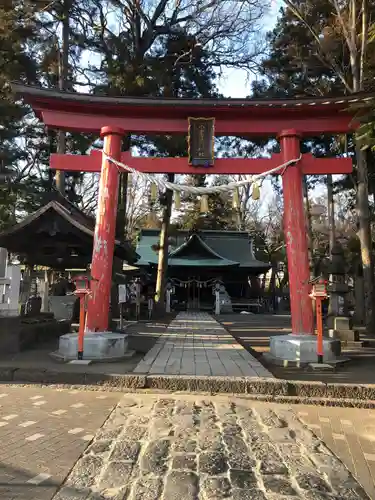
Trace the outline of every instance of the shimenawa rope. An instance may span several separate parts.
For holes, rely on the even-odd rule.
[[[261,174],[250,176],[245,180],[233,182],[224,185],[205,187],[198,187],[179,184],[169,182],[155,176],[137,170],[111,157],[103,151],[102,152],[107,158],[107,159],[119,168],[135,175],[137,175],[146,180],[157,185],[160,190],[169,189],[174,191],[200,195],[205,195],[230,192],[242,186],[253,183],[262,178],[276,173],[283,169],[282,175],[288,167],[300,161],[302,157],[302,155],[295,159],[290,160],[272,169]]]

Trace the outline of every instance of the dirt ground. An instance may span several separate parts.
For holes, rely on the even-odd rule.
[[[74,365],[57,361],[49,355],[58,349],[58,339],[52,339],[24,351],[14,354],[8,354],[0,353],[0,368],[10,367],[15,368],[34,368],[50,370],[56,370],[60,372],[116,373],[121,374],[131,373],[144,356],[144,352],[135,352],[133,356],[117,362],[104,363],[96,363],[89,365]],[[130,335],[139,334],[144,336],[141,342],[145,344],[146,350],[152,346],[149,341],[150,337],[155,336],[165,331],[171,319],[172,316],[150,321],[144,320],[137,322],[129,322],[126,333]]]
[[[291,332],[290,315],[257,315],[228,314],[220,316],[220,321],[235,338],[240,343],[264,364],[276,377],[291,380],[305,380],[342,383],[375,384],[375,339],[362,335],[365,346],[356,350],[343,350],[343,356],[350,358],[349,362],[342,365],[333,372],[320,372],[297,368],[286,368],[264,363],[262,353],[269,351],[270,337],[278,335],[285,335]]]

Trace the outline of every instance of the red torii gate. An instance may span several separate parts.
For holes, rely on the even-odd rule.
[[[104,139],[104,152],[114,159],[122,162],[142,172],[156,173],[235,174],[261,174],[281,164],[300,157],[300,138],[318,136],[324,133],[335,134],[346,133],[354,127],[352,112],[348,109],[351,102],[366,101],[374,96],[362,94],[355,96],[335,98],[273,100],[209,99],[194,100],[189,99],[115,98],[52,91],[19,85],[14,85],[15,92],[32,106],[37,115],[49,127],[63,130],[99,133]],[[133,158],[129,152],[121,152],[121,138],[126,133],[148,133],[187,134],[189,117],[209,117],[215,119],[215,135],[267,136],[279,138],[282,153],[273,155],[271,159],[216,159],[212,167],[190,166],[187,158]],[[284,225],[288,260],[292,322],[292,333],[297,335],[312,334],[314,327],[309,280],[309,267],[302,185],[302,175],[344,174],[352,172],[352,162],[349,158],[316,159],[310,154],[304,154],[300,161],[286,168],[282,174],[284,201]],[[92,262],[93,294],[88,306],[87,329],[93,331],[104,331],[108,329],[108,317],[112,272],[112,266],[118,193],[118,169],[101,152],[93,151],[89,156],[52,154],[50,168],[70,171],[101,172],[98,207]]]

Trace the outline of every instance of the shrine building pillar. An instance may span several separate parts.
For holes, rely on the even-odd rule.
[[[314,323],[312,302],[309,296],[311,285],[309,284],[310,274],[308,255],[308,249],[305,220],[305,211],[303,195],[303,173],[301,167],[301,161],[287,167],[282,176],[284,207],[284,232],[288,263],[291,314],[292,320],[292,334],[314,334]],[[279,136],[283,163],[300,157],[300,138],[296,130],[285,130]]]
[[[119,175],[118,169],[103,153],[99,186],[98,205],[92,255],[91,274],[92,279],[91,284],[92,294],[88,302],[86,331],[108,331],[109,323],[109,313],[112,282],[112,272],[115,241]],[[121,161],[121,153],[123,130],[115,127],[103,127],[101,131],[101,136],[104,140],[103,151],[109,156],[116,160]]]

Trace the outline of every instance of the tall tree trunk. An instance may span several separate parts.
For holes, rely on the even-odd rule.
[[[242,231],[243,229],[243,219],[240,206],[239,208],[238,206],[235,211],[237,222],[237,229],[238,231]]]
[[[164,310],[165,302],[164,297],[165,283],[165,279],[168,263],[168,237],[172,207],[173,195],[173,191],[168,189],[166,191],[166,196],[165,205],[163,209],[162,226],[161,226],[159,246],[157,276],[155,296],[155,304],[159,311]],[[168,182],[174,182],[174,174],[168,174]]]
[[[357,166],[357,205],[358,227],[358,235],[361,246],[361,253],[363,272],[364,288],[366,315],[366,324],[367,328],[370,333],[375,333],[375,310],[374,303],[375,299],[374,282],[374,269],[372,249],[372,243],[369,206],[368,191],[368,177],[366,155],[357,144],[356,150]]]
[[[283,278],[281,279],[280,288],[283,295],[284,293],[284,289],[289,283],[289,274],[287,268],[287,266],[285,266]]]
[[[276,313],[277,311],[278,306],[276,294],[276,282],[277,264],[276,262],[272,262],[271,274],[269,286],[269,292],[272,305],[273,312]]]
[[[335,243],[336,236],[335,225],[334,207],[333,188],[333,184],[332,175],[328,174],[327,177],[327,197],[328,213],[329,235],[329,247],[330,255],[332,254],[332,250]]]
[[[71,0],[64,0],[62,14],[62,45],[59,66],[59,90],[64,91],[66,88],[68,78],[69,62],[69,20],[70,16]],[[66,150],[66,133],[60,129],[57,134],[57,154],[65,154]],[[65,195],[65,171],[56,171],[56,189],[63,195]]]
[[[375,302],[374,279],[374,265],[372,249],[372,240],[369,201],[368,171],[366,153],[356,144],[357,176],[357,205],[358,227],[358,234],[361,246],[361,256],[362,260],[366,318],[366,326],[370,334],[375,332]],[[361,41],[361,46],[360,50],[354,51],[356,47],[354,43],[350,58],[354,93],[363,91],[364,77],[365,52],[368,44],[368,6],[366,0],[362,0],[360,10],[362,24],[360,33]],[[357,14],[353,3],[351,33],[354,41],[358,35],[357,30]]]
[[[260,286],[262,294],[264,295],[266,286],[267,273],[264,273],[262,277],[261,284],[261,286]]]

